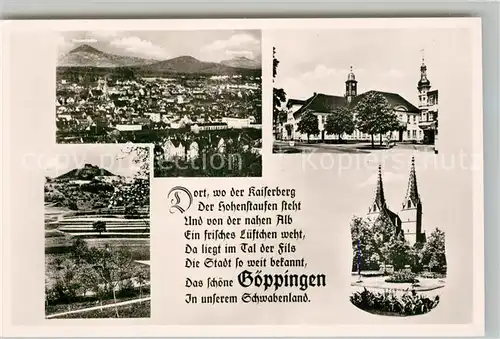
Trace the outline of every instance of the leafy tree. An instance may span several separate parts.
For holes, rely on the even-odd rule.
[[[50,273],[55,282],[51,292],[51,298],[54,300],[62,301],[69,304],[74,301],[83,287],[81,280],[81,276],[83,271],[79,265],[78,265],[72,260],[68,258],[58,258],[50,264]]]
[[[408,242],[403,238],[405,237],[395,234],[393,234],[388,242],[384,243],[380,249],[383,254],[386,264],[390,264],[393,265],[395,270],[399,270],[404,269],[405,265],[409,265],[412,263],[411,256],[411,248]]]
[[[392,237],[398,230],[396,226],[390,219],[386,212],[382,212],[373,223],[374,240],[379,244],[379,248],[384,243],[388,242]]]
[[[422,261],[423,265],[428,265],[431,271],[439,271],[444,270],[447,263],[446,259],[445,250],[445,233],[437,227],[430,235],[427,240],[422,250]]]
[[[308,143],[309,141],[310,135],[315,135],[319,134],[318,119],[316,115],[315,115],[311,112],[305,112],[302,116],[297,125],[297,131],[301,133],[303,133],[307,135]]]
[[[374,147],[374,135],[379,134],[380,136],[380,145],[382,145],[382,134],[392,131],[397,130],[400,126],[398,118],[396,114],[392,109],[385,97],[379,93],[374,92],[370,92],[362,98],[362,100],[357,104],[355,108],[357,124],[358,129],[363,132],[371,135],[371,139],[372,147]]]
[[[112,294],[114,299],[116,316],[119,317],[116,295],[116,290],[120,283],[124,280],[130,279],[132,276],[133,261],[130,255],[123,250],[113,249],[107,245],[103,249],[95,248],[91,248],[87,261],[90,266],[92,267],[94,280],[97,282],[95,288],[99,289],[104,287],[105,294]]]
[[[353,252],[352,265],[352,271],[378,269],[378,257],[374,248],[373,235],[371,227],[368,222],[359,217],[354,217],[351,221],[350,229],[351,227],[352,248]]]
[[[374,253],[376,254],[381,263],[393,265],[395,269],[399,269],[404,268],[404,266],[412,263],[411,248],[408,242],[404,238],[403,234],[391,220],[386,213],[382,213],[375,221],[372,228]]]
[[[69,200],[68,203],[68,208],[71,210],[76,211],[78,210],[78,206],[76,202],[72,200]]]
[[[284,90],[280,88],[280,89],[273,87],[273,122],[275,127],[276,133],[276,137],[278,137],[278,125],[286,121],[286,114],[281,108],[282,103],[286,102],[286,94]],[[279,64],[279,60],[275,56],[276,49],[273,46],[273,83],[277,73],[277,68]]]
[[[87,242],[81,238],[77,237],[73,242],[71,246],[69,251],[70,255],[70,257],[74,259],[77,265],[78,265],[84,261],[85,261],[88,255],[89,249]]]
[[[136,280],[139,285],[140,298],[142,298],[142,289],[145,283],[149,281],[150,279],[150,270],[146,268],[142,265],[138,266],[137,266],[134,273]]]
[[[81,268],[82,272],[81,279],[80,281],[84,287],[84,295],[89,291],[93,292],[93,293],[99,300],[101,307],[103,304],[103,300],[107,297],[107,292],[105,288],[104,282],[97,273],[93,265],[88,262],[89,259],[93,252],[94,251],[87,251],[86,260],[79,264]]]
[[[125,206],[129,212],[140,207],[149,206],[150,178],[149,159],[149,149],[145,147],[141,147],[132,145],[128,145],[122,150],[123,154],[123,158],[129,158],[138,169],[134,176],[133,180],[131,184],[117,186],[113,195],[110,200],[110,206]]]
[[[345,133],[350,134],[354,132],[355,128],[354,116],[351,110],[347,107],[340,107],[331,114],[327,116],[325,127],[326,134],[337,134],[339,138],[339,141],[342,141],[341,136]]]
[[[95,221],[92,226],[94,230],[94,231],[99,232],[99,236],[100,234],[101,236],[102,232],[106,232],[106,223],[103,221]]]
[[[420,242],[415,242],[410,251],[410,256],[412,271],[417,272],[421,272],[423,267],[422,258],[422,252],[424,245],[424,243]]]

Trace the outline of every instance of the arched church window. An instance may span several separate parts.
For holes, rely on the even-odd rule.
[[[411,208],[412,206],[410,199],[408,202],[408,208]]]

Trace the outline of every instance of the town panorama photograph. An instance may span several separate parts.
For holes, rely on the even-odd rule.
[[[261,150],[262,140],[261,32],[250,30],[193,30],[189,31],[119,31],[61,32],[58,41],[56,112],[56,143],[137,143],[154,145],[154,177],[215,177],[262,176]]]

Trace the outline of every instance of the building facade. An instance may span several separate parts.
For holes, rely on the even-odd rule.
[[[357,103],[370,93],[377,93],[383,96],[388,102],[391,108],[398,118],[401,126],[398,130],[387,133],[386,137],[394,141],[433,144],[437,134],[438,90],[431,90],[431,83],[427,78],[427,67],[422,59],[421,72],[421,77],[417,85],[419,103],[418,108],[399,94],[372,90],[361,94],[357,92],[358,82],[354,73],[351,68],[345,83],[345,92],[344,96],[329,95],[320,93],[315,93],[306,100],[289,99],[287,103],[287,121],[281,129],[281,139],[286,140],[296,140],[300,141],[313,140],[320,141],[337,140],[340,136],[327,134],[324,127],[327,117],[335,112],[337,108],[344,107],[355,108]],[[298,131],[298,123],[302,115],[307,112],[313,113],[318,119],[319,134],[308,136]],[[340,137],[344,140],[370,141],[372,135],[356,130],[351,134],[345,134]]]
[[[403,200],[401,209],[396,213],[389,209],[386,203],[383,186],[381,167],[379,167],[378,177],[375,192],[375,197],[368,210],[367,219],[373,223],[382,217],[392,224],[398,235],[403,237],[412,245],[417,242],[422,243],[426,241],[426,234],[422,227],[422,203],[418,191],[417,181],[414,158],[412,158],[407,189],[406,193]]]

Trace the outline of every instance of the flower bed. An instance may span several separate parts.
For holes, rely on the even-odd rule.
[[[439,273],[435,272],[423,272],[418,275],[422,278],[435,279],[442,279],[446,278],[446,274]]]
[[[414,273],[405,271],[398,271],[393,274],[386,279],[385,278],[385,282],[392,283],[418,283],[419,281]]]
[[[413,291],[406,293],[399,297],[394,294],[385,292],[386,293],[372,292],[365,288],[363,291],[353,293],[350,298],[352,304],[361,309],[370,313],[389,316],[405,316],[418,315],[427,313],[439,304],[439,296],[437,296],[433,299],[417,293]]]

